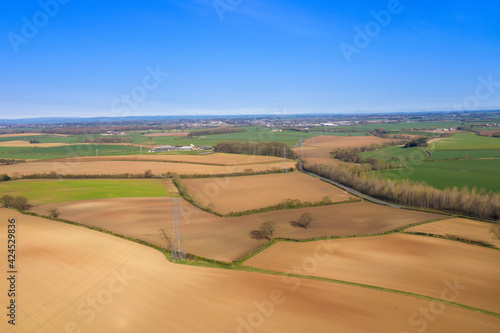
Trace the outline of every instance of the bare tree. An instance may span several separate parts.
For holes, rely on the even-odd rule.
[[[266,221],[260,226],[258,230],[254,230],[250,232],[250,237],[254,238],[259,240],[264,239],[272,240],[276,230],[277,230],[277,226],[276,222],[272,221]]]
[[[59,212],[58,208],[54,207],[53,208],[49,208],[49,217],[54,218],[58,218],[60,214],[60,210]]]
[[[277,228],[277,226],[276,222],[272,221],[265,221],[259,228],[259,230],[266,239],[272,240],[273,237]]]
[[[311,214],[309,213],[303,213],[300,217],[296,222],[296,225],[307,229],[314,220]]]

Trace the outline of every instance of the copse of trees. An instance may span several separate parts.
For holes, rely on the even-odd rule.
[[[38,139],[30,139],[29,142],[31,144],[36,144],[40,143]]]
[[[428,138],[426,137],[420,137],[413,140],[412,140],[405,144],[404,148],[417,147],[427,147],[428,143],[427,144]]]
[[[14,208],[19,210],[22,211],[30,209],[32,207],[29,202],[27,198],[22,196],[18,196],[14,197],[9,195],[4,195],[4,196],[0,198],[0,203],[6,208]]]
[[[224,134],[237,133],[245,132],[246,130],[242,128],[230,127],[216,127],[218,128],[214,128],[199,130],[193,131],[188,134],[187,137],[203,136],[208,135]]]
[[[453,212],[481,218],[500,219],[500,193],[488,192],[482,189],[478,191],[475,187],[471,191],[466,187],[461,188],[460,190],[456,187],[449,189],[440,190],[426,184],[407,180],[399,181],[377,177],[366,173],[362,168],[355,165],[304,165],[304,169],[311,172],[338,182],[371,196],[404,205],[436,210]]]
[[[246,141],[242,142],[222,142],[214,146],[214,152],[228,153],[241,154],[254,155],[273,156],[282,157],[285,149],[287,158],[293,159],[297,158],[295,152],[289,148],[286,144],[278,142],[251,142]]]

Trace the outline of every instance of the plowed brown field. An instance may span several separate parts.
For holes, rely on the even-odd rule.
[[[364,202],[343,204],[328,206],[277,211],[234,218],[221,218],[198,209],[182,199],[185,224],[181,230],[186,251],[204,257],[225,261],[233,261],[266,242],[253,239],[248,234],[266,221],[274,221],[278,224],[277,237],[300,239],[307,239],[316,237],[361,235],[379,233],[415,223],[432,220],[442,217],[441,215],[396,209]],[[60,218],[100,227],[164,246],[170,245],[162,239],[158,229],[164,229],[169,231],[168,224],[169,209],[168,198],[124,198],[120,199],[91,200],[61,203],[34,207],[33,211],[48,216],[48,208],[57,207],[61,213]],[[309,229],[295,228],[289,223],[298,219],[305,212],[312,214],[314,221]]]
[[[448,288],[447,281],[454,284],[457,279],[461,288],[454,302],[500,313],[500,304],[497,297],[500,293],[500,251],[453,241],[421,236],[398,234],[391,235],[301,243],[280,242],[245,262],[245,265],[282,272],[286,272],[294,267],[302,268],[303,274],[355,282],[406,291],[442,299],[451,296],[453,291],[442,292]]]
[[[295,172],[293,173],[250,176],[226,178],[185,179],[184,183],[188,188],[189,192],[198,202],[207,207],[213,205],[213,210],[226,214],[230,212],[235,212],[256,209],[279,204],[282,201],[288,199],[298,199],[302,201],[316,202],[327,196],[334,202],[339,202],[348,201],[352,196],[343,191],[338,188],[302,173]]]
[[[459,218],[452,218],[454,219],[449,219],[421,225],[407,229],[408,232],[419,232],[447,236],[456,236],[470,240],[486,242],[500,248],[500,240],[493,237],[492,233],[489,231],[492,225],[491,223],[477,221]]]
[[[340,162],[330,158],[330,152],[335,148],[350,148],[368,146],[372,144],[381,144],[392,141],[391,139],[384,139],[373,136],[355,136],[351,137],[337,136],[318,136],[314,138],[314,145],[312,138],[305,140],[304,145],[304,157],[309,164],[323,164],[338,163]],[[301,152],[301,148],[295,148],[294,151],[300,156]]]

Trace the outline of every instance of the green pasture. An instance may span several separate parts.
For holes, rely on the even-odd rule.
[[[377,173],[386,178],[399,180],[407,178],[416,181],[423,181],[430,185],[441,189],[455,187],[462,187],[464,186],[482,188],[488,191],[500,191],[500,173],[497,171],[500,170],[500,159],[486,159],[470,160],[428,161],[417,161],[409,164],[409,169],[404,169],[377,171]]]
[[[66,146],[42,148],[40,147],[0,147],[0,158],[29,159],[41,160],[42,159],[49,159],[71,157],[96,156],[96,149],[98,152],[99,156],[124,155],[140,153],[140,147],[136,146],[116,145],[104,145],[83,144],[79,145],[70,145]],[[147,148],[143,148],[143,153],[147,153],[149,149]]]
[[[496,149],[500,149],[500,138],[488,137],[476,135],[475,133],[458,133],[450,137],[440,139],[434,142],[430,143],[428,148],[430,151],[443,150],[481,150]]]
[[[129,179],[125,180],[117,179],[86,179],[84,180],[26,180],[2,182],[0,189],[0,195],[24,196],[28,198],[32,204],[37,205],[70,201],[100,199],[119,198],[142,197],[158,197],[171,196],[167,192],[161,180],[151,179]]]

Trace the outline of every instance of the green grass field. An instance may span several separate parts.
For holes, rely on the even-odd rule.
[[[450,137],[440,139],[432,143],[428,147],[429,151],[444,150],[481,150],[496,149],[500,149],[500,138],[486,137],[477,135],[473,133],[458,133]]]
[[[407,160],[405,159],[414,160],[426,160],[429,156],[425,151],[425,149],[421,147],[404,148],[401,146],[392,146],[373,151],[360,153],[359,156],[366,158],[374,158],[384,160]]]
[[[500,170],[500,159],[483,159],[479,160],[463,160],[441,161],[422,161],[416,162],[410,165],[409,169],[378,171],[377,173],[387,178],[400,180],[406,178],[417,181],[424,181],[430,185],[440,189],[457,186],[459,188],[464,186],[482,188],[488,191],[500,191],[500,173],[497,171]]]
[[[430,160],[436,160],[457,159],[468,159],[489,158],[493,158],[500,159],[500,150],[488,149],[483,150],[438,150],[432,151],[432,157],[428,158]]]
[[[98,199],[139,197],[157,197],[170,196],[161,181],[153,179],[130,180],[108,179],[86,180],[27,180],[3,182],[0,188],[0,196],[7,195],[15,196],[19,195],[27,197],[33,205],[40,205],[59,202]]]
[[[17,148],[11,147],[0,147],[0,158],[31,159],[39,160],[42,159],[48,159],[69,157],[90,156],[96,156],[96,149],[98,152],[99,156],[121,155],[134,154],[139,154],[141,148],[137,146],[115,145],[102,145],[82,144],[80,145],[74,145],[55,147],[42,148],[32,147],[21,147]],[[143,153],[147,153],[148,149],[143,149]]]

